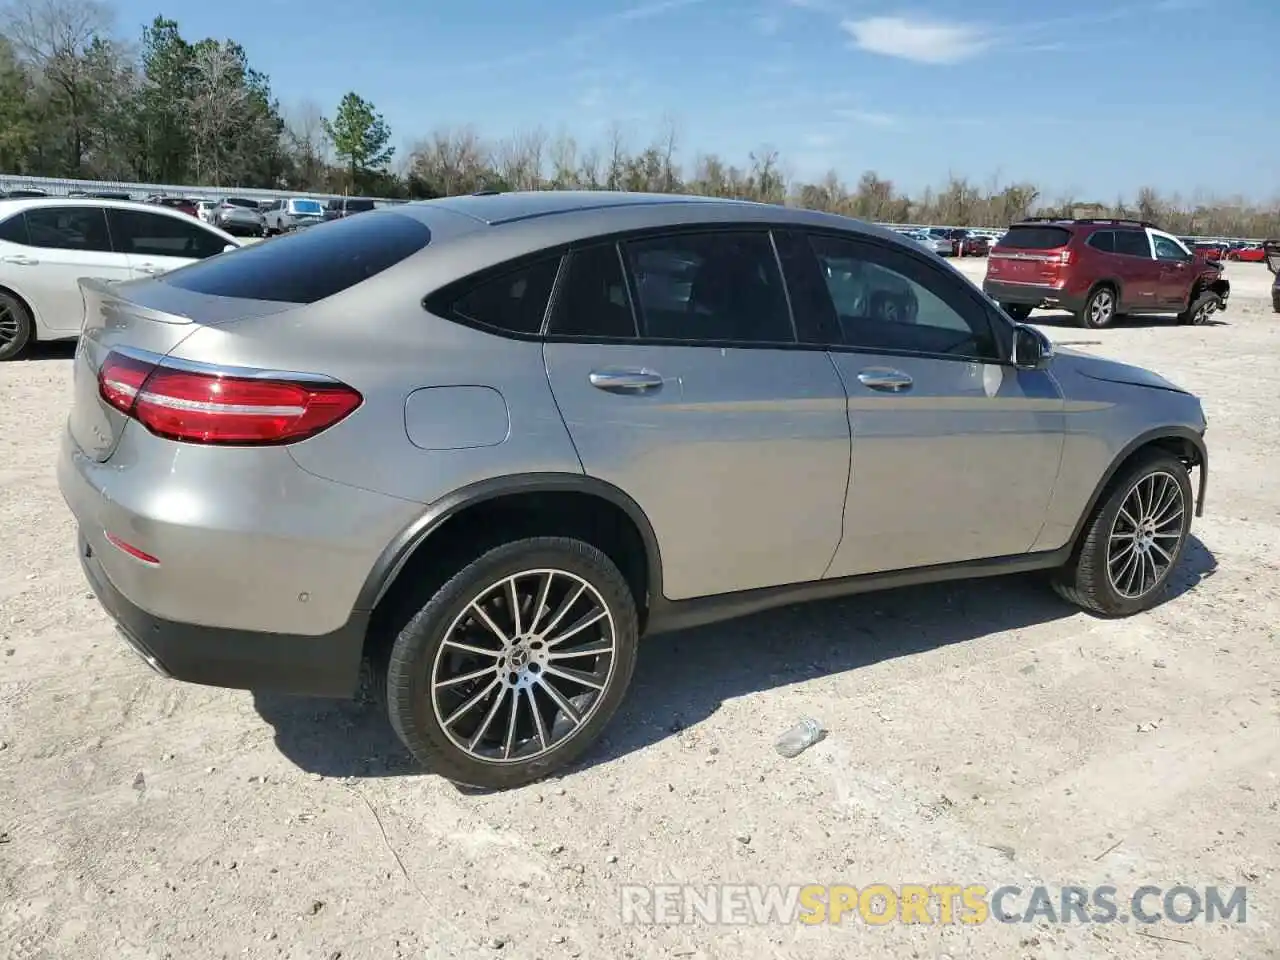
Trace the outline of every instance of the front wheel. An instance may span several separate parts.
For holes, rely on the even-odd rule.
[[[1167,589],[1171,575],[1183,556],[1190,529],[1193,498],[1188,469],[1180,460],[1167,453],[1150,453],[1124,469],[1097,506],[1083,533],[1083,539],[1070,562],[1056,574],[1052,584],[1061,596],[1077,605],[1106,616],[1129,616],[1156,605]]]
[[[508,543],[485,552],[441,587],[397,635],[387,668],[387,704],[391,723],[408,749],[424,766],[459,784],[503,790],[536,781],[571,763],[594,743],[621,703],[633,673],[638,643],[638,620],[632,591],[614,563],[597,548],[576,539],[542,536]]]
[[[1215,313],[1222,309],[1223,301],[1216,293],[1208,292],[1201,295],[1195,299],[1185,312],[1179,316],[1180,324],[1197,326],[1206,324]]]

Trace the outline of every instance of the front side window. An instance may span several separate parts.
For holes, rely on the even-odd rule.
[[[571,255],[557,291],[549,329],[550,336],[581,337],[608,340],[633,339],[638,333],[617,248],[610,243],[576,250]]]
[[[30,245],[39,248],[102,252],[110,252],[112,248],[103,209],[95,207],[46,207],[26,211],[25,216]]]
[[[1157,260],[1179,262],[1191,259],[1190,255],[1178,244],[1170,238],[1157,235],[1152,237]]]
[[[480,279],[452,303],[448,311],[461,319],[500,331],[534,336],[540,333],[559,264],[559,256],[544,258],[514,269]]]
[[[795,337],[779,267],[767,231],[729,231],[648,238],[624,243],[622,247],[636,295],[641,337],[652,339],[685,342],[794,343]]]
[[[115,247],[118,252],[140,256],[204,259],[222,252],[227,245],[226,241],[202,227],[194,220],[130,210],[113,210],[108,213]]]
[[[837,319],[841,340],[845,345],[870,352],[898,351],[998,361],[1001,357],[988,315],[962,287],[965,281],[923,263],[907,254],[856,241],[821,235],[811,237],[812,252],[817,257]]]

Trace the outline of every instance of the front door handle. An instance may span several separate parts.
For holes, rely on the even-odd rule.
[[[655,390],[663,386],[663,377],[658,373],[645,369],[609,369],[593,371],[589,374],[589,381],[593,387],[613,393],[637,393]]]
[[[148,263],[144,263],[135,267],[140,273],[155,275],[165,272],[165,268],[160,266]]]
[[[11,256],[6,256],[2,258],[4,263],[15,265],[39,265],[39,260],[23,255],[13,255]]]
[[[910,389],[913,383],[912,378],[904,372],[892,369],[882,368],[872,368],[860,372],[857,377],[860,382],[869,388],[884,392],[902,392]]]

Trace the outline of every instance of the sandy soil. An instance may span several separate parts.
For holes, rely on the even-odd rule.
[[[732,958],[1279,957],[1280,765],[1280,493],[1273,454],[1280,445],[1280,316],[1272,315],[1263,267],[1231,266],[1236,293],[1220,324],[1195,329],[1150,320],[1095,334],[1040,316],[1051,336],[1154,368],[1204,396],[1213,462],[1208,505],[1172,600],[1151,613],[1121,623],[1094,619],[1060,602],[1032,578],[948,585],[814,605],[651,641],[644,649],[632,694],[604,743],[564,779],[501,795],[469,795],[415,769],[371,708],[186,686],[155,677],[116,637],[77,569],[71,519],[56,490],[52,466],[69,396],[70,348],[43,348],[35,359],[0,366],[0,842],[0,955],[16,958],[307,957]],[[1249,885],[1247,924],[896,926],[621,926],[619,884],[666,882],[1080,884]],[[773,739],[806,714],[822,719],[830,737],[792,761],[775,755]],[[982,262],[960,265],[980,277]]]

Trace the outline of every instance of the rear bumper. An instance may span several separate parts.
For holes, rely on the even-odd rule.
[[[356,613],[343,628],[325,636],[295,636],[213,628],[167,620],[151,615],[130,601],[112,584],[91,544],[81,531],[77,540],[80,562],[93,591],[130,646],[157,672],[173,679],[220,687],[342,698],[351,697],[356,690],[368,614]]]
[[[983,292],[999,303],[1066,310],[1075,313],[1083,308],[1083,299],[1064,289],[1039,284],[1002,282],[985,279],[982,286]]]

